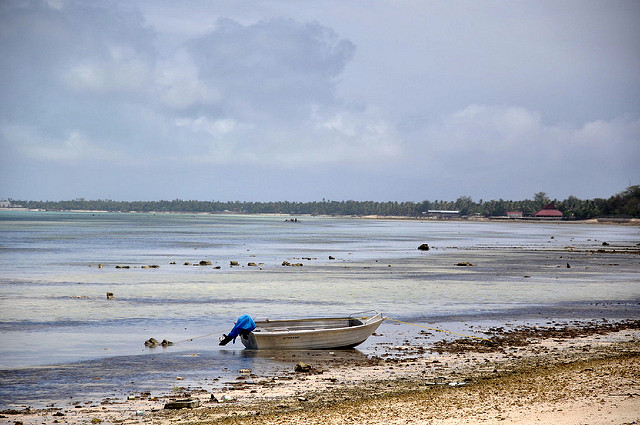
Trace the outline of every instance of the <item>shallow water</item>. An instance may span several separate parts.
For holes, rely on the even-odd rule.
[[[146,355],[159,356],[142,345],[150,337],[184,342],[165,351],[180,360],[182,353],[205,352],[214,370],[222,370],[231,357],[224,353],[242,350],[239,343],[219,351],[216,336],[229,329],[240,314],[276,318],[342,315],[373,308],[389,317],[410,322],[434,323],[557,317],[593,318],[639,317],[640,283],[640,256],[629,254],[596,252],[606,240],[609,249],[634,248],[640,241],[639,227],[556,223],[508,223],[375,220],[340,218],[298,217],[299,223],[286,222],[281,216],[24,212],[0,211],[0,367],[7,379],[13,368],[27,373],[31,368],[84,361],[83,366],[121,356],[134,356],[131,365],[139,364]],[[183,265],[203,260],[212,261],[212,266]],[[425,253],[416,248],[426,242],[433,248]],[[283,267],[282,262],[303,263],[302,267]],[[583,251],[571,253],[562,250],[567,245]],[[472,262],[472,267],[456,267],[457,262]],[[361,349],[365,354],[375,349],[366,344]],[[106,292],[113,292],[116,298],[107,301]],[[208,334],[212,335],[192,341],[184,340]],[[229,261],[237,261],[240,265],[232,268]],[[141,268],[157,264],[160,268]]]
[[[640,294],[638,272],[620,266],[611,270],[559,269],[565,261],[556,257],[535,265],[519,250],[601,246],[601,241],[631,246],[640,240],[638,227],[524,223],[427,222],[304,217],[297,223],[285,222],[284,217],[221,215],[12,212],[1,211],[0,216],[0,337],[4,342],[0,348],[0,368],[29,366],[115,355],[135,354],[145,350],[141,342],[148,338],[180,340],[229,328],[236,317],[245,312],[255,317],[304,317],[336,315],[374,308],[392,317],[432,319],[440,316],[488,314],[574,302],[635,300]],[[221,268],[182,265],[207,260]],[[472,268],[452,267],[458,260],[478,263]],[[496,258],[493,249],[518,248]],[[426,242],[433,248],[427,252],[417,251],[417,245]],[[304,267],[283,267],[281,262],[304,263]],[[115,293],[115,300],[106,300],[106,292]],[[572,260],[590,265],[588,257]],[[158,269],[142,269],[143,265],[160,265]],[[230,261],[239,261],[240,267],[230,267]],[[248,262],[263,265],[249,268]],[[131,267],[117,270],[116,265]]]

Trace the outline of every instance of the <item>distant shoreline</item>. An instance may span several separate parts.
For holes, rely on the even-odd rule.
[[[314,217],[337,218],[347,218],[377,220],[401,220],[435,222],[491,222],[546,223],[583,224],[596,224],[640,226],[640,219],[636,218],[624,218],[608,217],[594,218],[582,220],[574,220],[547,218],[526,217],[520,218],[509,218],[501,216],[491,217],[483,217],[467,216],[442,218],[432,217],[398,216],[368,215],[325,215],[274,213],[252,213],[227,211],[205,212],[173,211],[118,211],[96,210],[55,210],[20,208],[11,208],[1,207],[0,211],[29,212],[55,212],[97,214],[163,214],[192,215],[235,215],[258,216],[289,217]]]

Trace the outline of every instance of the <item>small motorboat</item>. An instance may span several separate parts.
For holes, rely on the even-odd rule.
[[[247,349],[274,350],[332,349],[351,348],[362,343],[377,330],[379,326],[386,318],[376,311],[355,313],[347,317],[339,318],[320,318],[289,320],[271,320],[267,319],[255,321],[255,329],[249,333],[240,334],[242,343]],[[364,313],[375,313],[371,316],[365,317],[360,315]]]

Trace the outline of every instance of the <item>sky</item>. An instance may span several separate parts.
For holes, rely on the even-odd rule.
[[[325,0],[321,1],[267,0],[100,0],[3,0],[0,4],[0,199],[35,200],[102,199],[125,200],[185,199],[231,201],[282,201],[351,200],[394,201],[453,200],[466,195],[476,201],[498,199],[523,200],[543,191],[552,199],[609,197],[640,181],[640,2],[611,0],[522,1],[504,0]]]

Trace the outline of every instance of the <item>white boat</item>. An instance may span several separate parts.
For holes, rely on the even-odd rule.
[[[348,317],[338,318],[321,318],[290,320],[255,320],[256,328],[247,335],[241,335],[241,340],[246,349],[275,350],[333,349],[354,347],[362,343],[375,332],[378,327],[387,318],[374,311],[374,316],[366,317],[356,317],[359,313],[354,313]]]

